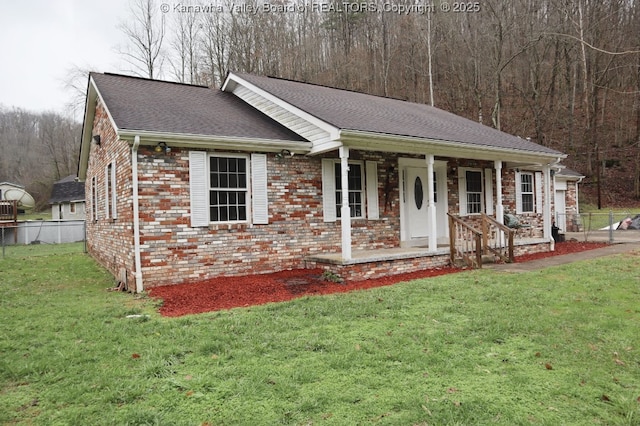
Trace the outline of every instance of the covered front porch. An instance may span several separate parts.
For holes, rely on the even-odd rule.
[[[514,231],[514,244],[511,250],[514,255],[550,250],[551,243],[553,170],[557,167],[558,158],[541,158],[523,154],[503,153],[504,160],[495,159],[497,153],[475,150],[473,160],[465,150],[449,150],[433,147],[433,154],[421,154],[407,146],[394,145],[396,149],[403,147],[406,152],[387,154],[389,147],[382,143],[375,146],[375,152],[383,151],[383,179],[377,179],[374,161],[361,161],[373,148],[366,150],[350,139],[351,146],[340,145],[337,149],[335,188],[323,187],[323,191],[337,191],[351,196],[337,199],[338,225],[341,232],[340,250],[308,256],[304,261],[315,267],[323,267],[350,277],[364,279],[371,277],[441,267],[455,263],[453,253],[468,240],[476,237],[452,233],[449,216],[455,216],[478,234],[486,234],[484,241],[493,239],[492,248],[507,248],[509,230],[504,225],[504,213],[510,213],[519,218],[524,226]],[[390,181],[397,185],[391,203],[396,216],[395,242],[382,244],[377,243],[374,231],[369,237],[371,242],[369,247],[362,244],[363,212],[367,211],[366,222],[385,220],[377,203],[378,199],[384,200],[385,210],[389,202]],[[366,166],[366,187],[357,187],[350,165],[355,164],[354,157]],[[481,223],[484,217],[492,217],[493,228],[505,228],[501,231],[484,229]],[[357,205],[358,190],[362,195],[362,205]],[[371,182],[376,182],[376,187],[371,189]],[[481,244],[472,243],[473,249]]]

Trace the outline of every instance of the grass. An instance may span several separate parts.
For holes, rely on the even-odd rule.
[[[50,208],[39,212],[28,211],[24,213],[18,215],[18,221],[33,220],[52,220],[52,214]]]
[[[7,258],[17,258],[23,260],[27,257],[40,256],[45,256],[58,255],[70,253],[84,253],[84,242],[77,242],[73,243],[53,244],[32,244],[28,245],[20,244],[12,244],[4,247],[0,247],[0,260],[3,255]]]
[[[169,319],[156,314],[157,302],[148,298],[104,291],[113,284],[112,278],[83,253],[71,253],[0,260],[0,424],[184,425],[289,424],[463,425],[566,424],[636,425],[640,423],[640,306],[640,270],[638,253],[518,274],[472,271],[353,293],[299,299],[289,302]]]
[[[613,213],[612,223],[616,223],[628,217],[633,217],[638,214],[640,214],[640,208],[609,208],[605,208],[598,210],[597,205],[581,204],[580,207],[581,220],[585,230],[598,230],[610,225],[610,212]]]

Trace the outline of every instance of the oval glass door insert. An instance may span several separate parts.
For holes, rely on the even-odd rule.
[[[416,206],[417,209],[420,210],[423,204],[424,199],[424,195],[422,182],[420,177],[418,176],[417,176],[414,183],[414,194]]]

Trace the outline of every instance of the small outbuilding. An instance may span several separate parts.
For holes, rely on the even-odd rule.
[[[70,175],[54,183],[49,204],[51,205],[52,217],[53,220],[85,220],[85,186],[84,182],[80,182],[75,175]]]

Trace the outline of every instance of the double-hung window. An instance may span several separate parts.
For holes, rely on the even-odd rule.
[[[246,221],[248,212],[248,170],[246,157],[209,156],[209,220],[212,222],[225,222]]]
[[[364,193],[364,177],[362,164],[358,163],[349,163],[348,180],[348,200],[350,208],[350,214],[352,218],[359,218],[363,217]],[[334,170],[335,170],[336,204],[336,209],[337,217],[341,217],[341,209],[343,200],[341,164],[336,162]]]
[[[542,172],[522,172],[517,170],[515,174],[515,186],[516,192],[515,196],[516,202],[516,213],[542,213]]]
[[[262,153],[242,154],[210,153],[203,151],[189,151],[190,206],[191,210],[191,226],[198,227],[205,227],[211,224],[247,222],[253,224],[269,224],[267,181],[267,155]]]
[[[520,186],[521,208],[522,212],[534,212],[535,205],[534,204],[534,182],[533,173],[520,173]]]
[[[467,214],[475,214],[482,213],[482,171],[466,170],[466,210]]]

